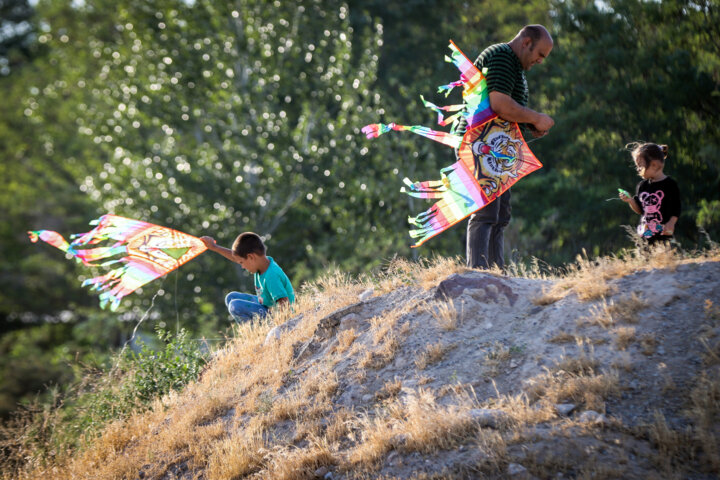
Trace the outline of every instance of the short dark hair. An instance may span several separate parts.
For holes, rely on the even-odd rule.
[[[634,158],[642,157],[648,165],[653,160],[663,163],[668,154],[668,145],[659,145],[654,143],[644,142],[635,142],[626,145],[626,148],[630,150],[633,157]]]
[[[242,232],[235,240],[232,247],[232,250],[234,254],[242,258],[247,258],[249,254],[254,253],[260,255],[264,255],[266,252],[266,248],[260,236],[252,232]]]
[[[549,35],[546,29],[541,25],[527,25],[520,30],[519,35],[522,38],[530,38],[533,46],[535,45],[540,39]]]

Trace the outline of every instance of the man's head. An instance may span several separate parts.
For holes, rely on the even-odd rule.
[[[527,25],[521,29],[513,40],[509,44],[520,60],[524,70],[529,70],[535,65],[541,63],[550,53],[554,44],[552,37],[544,26],[540,25]]]
[[[239,258],[239,262],[243,268],[252,273],[258,272],[263,265],[265,258],[266,248],[260,237],[256,234],[252,232],[243,232],[235,240],[232,247],[233,254]]]

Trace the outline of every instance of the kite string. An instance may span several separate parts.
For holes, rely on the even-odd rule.
[[[122,348],[118,356],[117,361],[110,371],[111,376],[118,367],[122,359],[125,350],[128,344],[134,340],[136,334],[139,327],[145,320],[154,306],[155,299],[159,295],[162,290],[163,281],[160,285],[156,293],[151,300],[151,304],[148,308],[135,326],[132,333],[131,337],[124,343]]]

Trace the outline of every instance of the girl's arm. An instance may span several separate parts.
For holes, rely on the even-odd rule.
[[[664,225],[662,234],[665,235],[673,235],[675,227],[676,221],[677,223],[678,217],[676,216],[672,216],[666,224]]]
[[[634,212],[640,215],[642,214],[642,210],[633,197],[631,197],[621,192],[620,194],[619,192],[619,198],[623,201],[627,203]]]

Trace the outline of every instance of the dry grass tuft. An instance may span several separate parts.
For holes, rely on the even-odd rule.
[[[585,317],[580,317],[577,321],[578,326],[585,325],[596,325],[606,329],[614,325],[615,321],[612,316],[610,308],[612,305],[612,300],[609,305],[607,301],[604,297],[600,304],[592,305],[589,310],[590,315]]]
[[[364,369],[378,369],[384,367],[393,361],[396,353],[400,346],[399,342],[392,332],[384,337],[378,348],[373,349],[371,348],[367,349],[364,355],[359,362],[359,366]]]
[[[575,343],[577,338],[575,334],[573,334],[566,332],[560,332],[550,339],[549,338],[549,342],[554,343]]]
[[[503,365],[510,360],[511,356],[512,356],[511,349],[501,343],[496,341],[490,347],[486,353],[484,359],[484,363],[488,368],[488,375],[492,377],[497,376],[500,372]]]
[[[641,350],[643,354],[649,356],[654,354],[657,346],[659,342],[658,341],[654,332],[643,334],[640,339]]]
[[[663,414],[659,411],[655,411],[653,424],[649,428],[649,436],[651,441],[657,449],[658,453],[655,457],[655,463],[662,467],[667,474],[671,475],[675,473],[681,465],[686,465],[693,456],[691,436],[689,431],[682,432],[672,429],[667,423]]]
[[[396,398],[402,389],[402,381],[400,378],[396,378],[393,380],[386,381],[381,390],[376,393],[376,398],[379,400]]]
[[[337,464],[338,460],[332,452],[331,446],[324,439],[312,438],[309,446],[305,448],[285,447],[276,448],[269,457],[267,470],[263,472],[262,478],[270,478],[274,480],[310,480],[316,478],[314,472],[320,467],[325,466],[329,466]]]
[[[631,343],[635,341],[636,335],[636,331],[634,327],[619,327],[613,330],[613,332],[615,335],[615,339],[617,347],[621,350],[626,350]]]
[[[560,403],[570,402],[583,405],[588,409],[594,410],[602,413],[605,409],[604,401],[613,396],[618,396],[620,391],[618,374],[614,372],[599,374],[573,374],[563,370],[552,372],[547,372],[529,380],[526,392],[531,402],[542,401],[552,405]]]
[[[546,306],[555,303],[565,297],[569,293],[569,289],[555,288],[554,286],[549,289],[543,287],[541,296],[535,297],[530,300],[534,305],[541,306]]]
[[[461,315],[457,310],[452,300],[446,302],[442,301],[435,301],[426,305],[426,309],[433,317],[441,328],[446,331],[451,331],[457,328]]]
[[[392,448],[405,452],[416,452],[431,453],[456,447],[461,444],[471,442],[476,438],[477,426],[469,413],[471,403],[452,406],[442,406],[436,403],[434,395],[428,391],[421,390],[408,398],[405,403],[397,401],[387,406],[384,411],[380,411],[373,417],[366,415],[359,418],[355,427],[360,433],[360,440],[356,447],[348,454],[349,461],[345,468],[350,471],[358,468],[373,469],[378,467],[380,461]]]
[[[265,454],[266,444],[263,438],[263,431],[242,431],[242,439],[231,437],[213,445],[208,461],[206,473],[208,480],[224,480],[234,478],[240,478],[258,472],[261,468],[265,460]]]
[[[345,330],[341,331],[337,336],[338,344],[336,348],[336,353],[342,353],[346,351],[353,343],[358,336],[356,331],[352,328]]]
[[[454,345],[445,345],[441,340],[434,344],[428,344],[423,351],[419,353],[415,359],[415,365],[420,370],[424,370],[428,365],[436,363],[442,360],[446,352],[454,347]]]
[[[638,323],[637,313],[648,307],[648,303],[634,292],[629,296],[623,297],[616,301],[612,302],[608,307],[609,314],[616,321],[620,321],[628,323]]]

